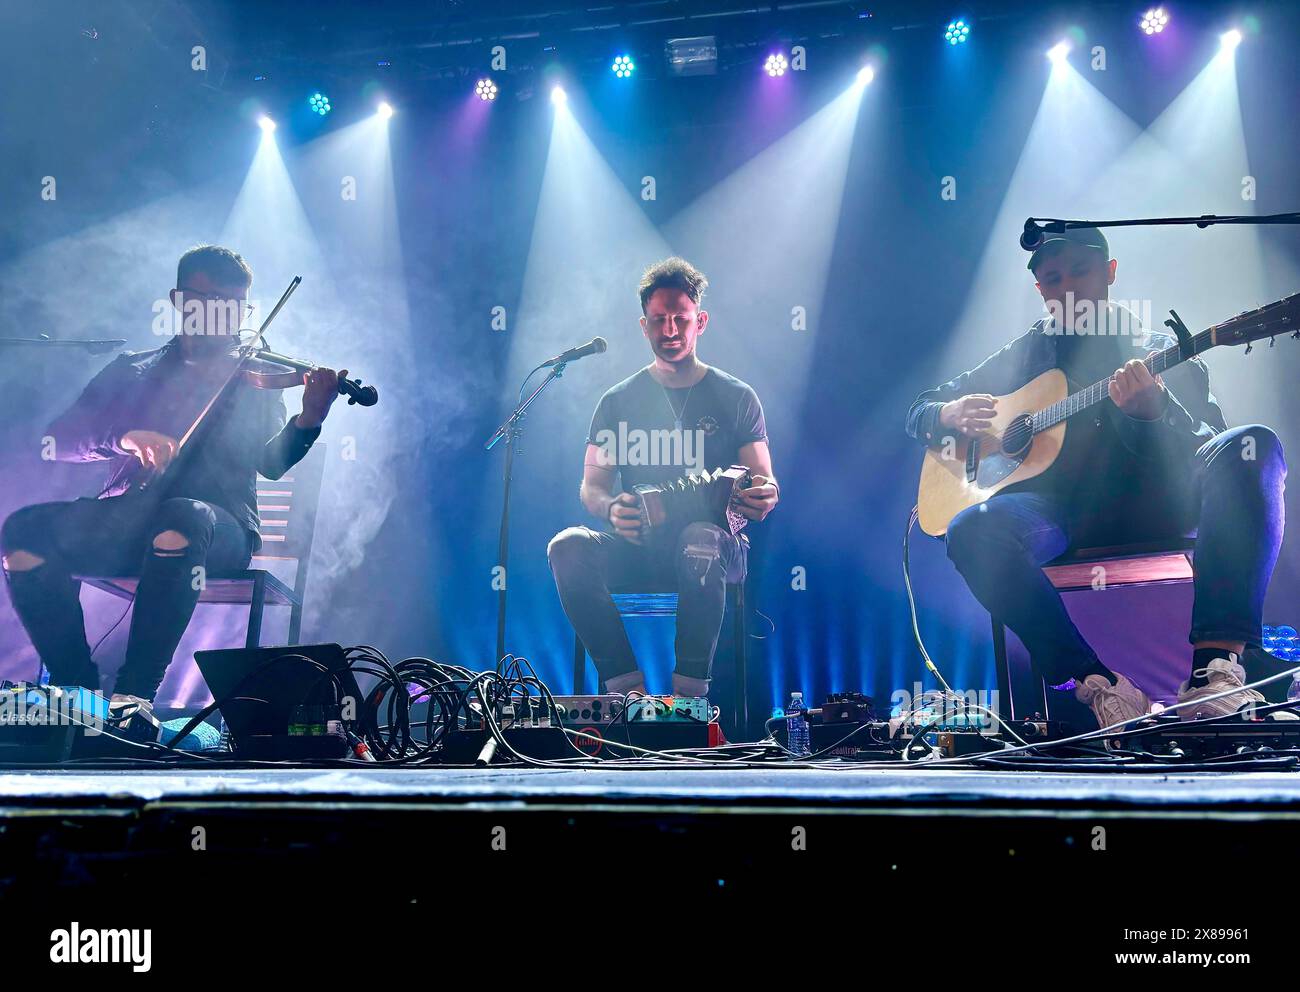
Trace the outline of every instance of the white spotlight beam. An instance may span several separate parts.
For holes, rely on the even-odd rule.
[[[1137,125],[1096,90],[1066,61],[1053,68],[993,225],[963,311],[942,362],[941,376],[951,375],[968,368],[1027,327],[1043,313],[1043,303],[1026,268],[1028,257],[1015,238],[1028,216],[1072,217],[1090,183],[1141,133]]]
[[[623,180],[616,176],[567,107],[560,105],[554,115],[549,147],[534,221],[521,296],[510,326],[510,354],[499,390],[502,419],[514,405],[516,388],[534,366],[551,356],[600,334],[608,340],[608,352],[572,364],[559,382],[530,409],[515,468],[514,499],[526,506],[571,507],[576,522],[583,514],[572,497],[582,474],[585,432],[600,393],[647,363],[649,352],[638,323],[637,284],[646,266],[672,253]],[[548,584],[511,584],[511,646],[527,656],[562,656],[564,645],[529,643],[519,618],[550,611],[554,604],[554,589]],[[528,557],[556,531],[552,518],[514,513],[512,523],[512,561]],[[488,489],[478,524],[481,533],[496,533],[501,511],[499,482]],[[501,447],[482,457],[486,477],[499,479]],[[531,466],[538,461],[559,459],[561,472],[534,472]],[[465,650],[482,651],[482,638],[464,636]]]
[[[612,370],[633,371],[646,349],[637,321],[640,315],[635,288],[644,267],[670,253],[669,245],[645,215],[624,181],[615,175],[572,114],[562,108],[555,118],[534,222],[509,369],[511,381],[521,378],[537,362],[599,333],[610,339],[608,353],[598,360]],[[547,395],[552,405],[557,397]]]
[[[358,438],[355,458],[334,465],[347,482],[333,489],[322,507],[323,522],[336,537],[321,551],[318,573],[329,579],[358,563],[388,513],[400,485],[397,464],[413,443],[435,447],[447,441],[445,431],[463,398],[432,394],[418,383],[398,211],[396,203],[387,117],[375,114],[319,138],[306,147],[294,170],[301,191],[329,242],[332,267],[315,274],[322,305],[311,313],[312,320],[295,326],[295,338],[311,357],[346,368],[381,390],[382,402],[368,410],[339,406],[340,415],[331,417],[332,426]]]
[[[800,403],[822,311],[827,277],[841,214],[841,203],[864,90],[860,80],[678,213],[664,227],[672,244],[710,276],[710,290],[706,303],[714,321],[701,349],[752,382],[761,395],[785,395]],[[763,376],[778,370],[780,378],[764,391]]]

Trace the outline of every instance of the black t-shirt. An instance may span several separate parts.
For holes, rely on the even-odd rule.
[[[601,448],[622,476],[622,488],[627,491],[640,484],[659,484],[738,463],[739,448],[748,443],[767,440],[764,414],[757,395],[748,384],[711,366],[694,387],[676,388],[662,387],[645,368],[607,390],[597,405],[586,441]]]

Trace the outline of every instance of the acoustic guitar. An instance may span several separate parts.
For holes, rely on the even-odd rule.
[[[997,492],[1013,484],[1039,475],[1052,465],[1061,451],[1068,419],[1108,399],[1109,377],[1067,396],[1067,379],[1060,369],[1050,369],[1010,394],[998,397],[990,428],[976,437],[955,437],[927,450],[921,472],[918,498],[919,522],[924,532],[935,537],[945,534],[953,518],[964,509],[985,502]],[[1145,365],[1154,376],[1216,346],[1245,344],[1287,333],[1300,339],[1300,293],[1253,310],[1247,311],[1192,336],[1174,310],[1165,324],[1174,331],[1179,343],[1145,359]]]

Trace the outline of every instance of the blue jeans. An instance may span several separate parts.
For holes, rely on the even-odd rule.
[[[1257,646],[1260,642],[1263,602],[1285,529],[1283,497],[1286,471],[1281,442],[1269,428],[1253,424],[1222,432],[1194,453],[1186,486],[1163,493],[1160,500],[1138,499],[1119,491],[1107,507],[1073,508],[1058,498],[1030,491],[1006,491],[955,516],[947,532],[947,553],[979,602],[1020,637],[1040,674],[1053,686],[1080,678],[1097,664],[1097,656],[1077,629],[1042,567],[1071,548],[1196,533],[1194,603],[1189,641],[1238,641]]]

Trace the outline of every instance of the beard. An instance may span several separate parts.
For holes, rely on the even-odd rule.
[[[683,346],[679,348],[666,348],[661,345],[657,345],[654,349],[656,356],[673,363],[679,362],[693,355],[695,350],[693,343],[691,346]]]

